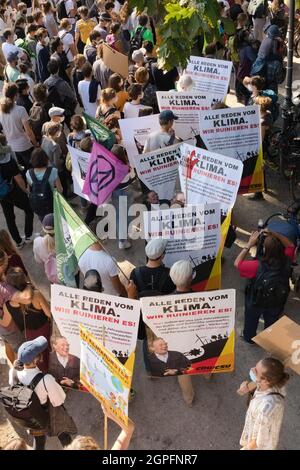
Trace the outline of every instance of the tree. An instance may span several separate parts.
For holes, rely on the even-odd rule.
[[[191,53],[197,39],[200,35],[204,35],[207,42],[211,42],[218,34],[219,6],[217,0],[129,0],[130,7],[137,7],[139,13],[147,9],[147,13],[151,16],[155,14],[158,19],[158,33],[161,40],[158,50],[159,61],[162,68],[169,70],[175,66],[180,66],[185,69]]]

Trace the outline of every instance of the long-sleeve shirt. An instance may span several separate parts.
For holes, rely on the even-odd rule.
[[[50,55],[49,48],[39,43],[38,42],[36,50],[37,58],[37,79],[39,82],[43,82],[49,77],[49,73],[47,67],[48,64],[50,60]]]

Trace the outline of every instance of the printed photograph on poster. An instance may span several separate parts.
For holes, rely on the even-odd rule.
[[[70,353],[70,345],[66,337],[56,334],[51,336],[51,351],[49,355],[49,373],[52,374],[58,383],[63,386],[82,391],[88,391],[82,385],[80,381],[80,358],[77,356]]]
[[[126,149],[130,163],[134,166],[135,165],[135,161],[134,157],[138,155],[143,153],[146,140],[151,133],[155,132],[160,130],[159,118],[159,114],[155,114],[157,115],[152,115],[135,118],[122,119],[118,121],[120,128],[124,145]]]
[[[178,159],[180,155],[180,144],[174,145],[166,148],[136,156],[134,159],[134,165],[138,175],[138,177],[145,185],[149,190],[157,192],[160,200],[171,200],[174,195],[175,188],[178,177]]]
[[[189,293],[159,297],[145,297],[141,299],[143,320],[149,328],[147,339],[148,345],[148,355],[151,374],[156,377],[164,377],[180,375],[192,375],[208,373],[230,372],[234,370],[234,336],[235,314],[235,289],[230,289],[205,292]]]
[[[218,100],[224,101],[227,95],[231,76],[232,65],[233,65],[231,61],[227,61],[195,56],[191,56],[186,69],[185,73],[191,76],[195,84],[193,91],[201,93],[210,93],[214,95],[215,102],[220,101]]]
[[[156,92],[160,111],[171,110],[179,118],[174,123],[175,134],[184,141],[192,138],[196,141],[191,144],[199,147],[201,143],[200,137],[199,120],[199,111],[210,110],[212,106],[216,101],[213,95],[208,93],[202,94],[195,92],[167,92],[160,91]]]
[[[105,344],[107,349],[112,352],[119,361],[124,364],[129,360],[131,355],[135,353],[137,338],[138,328],[140,313],[140,305],[139,301],[115,296],[78,289],[71,288],[54,284],[51,287],[51,312],[60,332],[60,334],[66,338],[69,344],[69,352],[73,355],[80,357],[79,324],[81,324],[91,332],[98,340],[103,341],[103,326],[105,331]]]
[[[90,155],[90,153],[84,152],[76,148],[67,145],[71,157],[72,169],[73,189],[74,193],[83,198],[89,201],[90,200],[88,196],[82,192],[85,180],[87,174]]]
[[[181,146],[181,155],[179,163],[179,173],[181,189],[186,195],[187,204],[199,204],[216,202],[220,203],[223,216],[234,206],[237,195],[243,170],[243,162],[215,153],[183,143]]]
[[[132,377],[132,373],[118,361],[110,351],[106,348],[87,330],[81,324],[80,329],[81,363],[80,374],[80,379],[82,383],[95,398],[113,413],[118,420],[127,425],[128,421],[128,408],[129,394]]]
[[[213,152],[219,153],[243,162],[243,172],[239,190],[242,194],[250,192],[259,191],[263,190],[263,168],[261,131],[260,120],[260,112],[258,106],[246,106],[248,107],[232,108],[210,111],[203,111],[199,113],[199,117],[200,133],[203,144],[201,147]]]

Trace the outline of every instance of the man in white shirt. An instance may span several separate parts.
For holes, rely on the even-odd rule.
[[[159,121],[161,128],[161,130],[151,133],[146,140],[144,148],[143,153],[145,153],[169,146],[173,145],[179,142],[175,135],[175,132],[173,128],[174,120],[177,120],[179,118],[170,110],[165,110],[160,113],[159,117]]]
[[[104,251],[99,243],[95,243],[86,250],[80,258],[78,263],[80,271],[85,275],[87,271],[92,270],[96,270],[99,274],[101,278],[104,291],[105,294],[120,296],[119,295],[126,297],[127,295],[124,285],[121,282],[118,275],[118,268],[116,264],[110,256]]]
[[[92,81],[93,76],[93,72],[92,65],[88,62],[83,65],[82,69],[82,73],[85,79],[78,83],[78,92],[81,98],[82,103],[85,111],[89,116],[96,117],[96,111],[100,101],[101,91],[101,87],[96,81]]]
[[[7,60],[8,55],[11,53],[17,53],[20,55],[24,55],[23,51],[18,47],[14,44],[14,34],[12,30],[8,29],[6,29],[3,33],[3,37],[5,41],[2,45],[2,51],[5,58]]]

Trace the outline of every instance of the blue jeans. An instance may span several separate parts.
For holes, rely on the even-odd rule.
[[[262,316],[264,320],[264,330],[270,326],[278,320],[283,310],[282,306],[274,308],[261,308],[254,306],[252,306],[250,300],[245,296],[244,328],[243,333],[244,340],[252,344],[252,338],[256,336],[257,329],[260,317]]]

